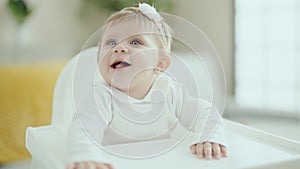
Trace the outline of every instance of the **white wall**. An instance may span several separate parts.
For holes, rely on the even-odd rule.
[[[79,50],[90,36],[93,33],[102,25],[107,14],[101,11],[91,11],[87,17],[80,17],[80,7],[82,0],[27,0],[29,6],[33,9],[30,16],[23,25],[18,25],[15,19],[7,8],[7,0],[0,0],[0,29],[1,27],[0,36],[0,53],[1,61],[12,60],[22,60],[33,57],[28,55],[40,55],[38,56],[33,56],[39,58],[54,57],[58,58],[61,57],[70,57]],[[61,56],[53,56],[57,54]]]
[[[234,18],[234,0],[183,0],[185,1],[177,0],[171,0],[174,4],[175,8],[172,13],[181,17],[185,18],[190,21],[194,24],[205,33],[215,46],[218,52],[225,70],[227,85],[227,93],[232,95],[233,91],[234,77],[233,71],[234,67],[233,57],[234,53],[234,24],[233,26]]]

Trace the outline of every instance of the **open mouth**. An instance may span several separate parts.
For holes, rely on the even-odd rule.
[[[123,61],[118,61],[114,62],[111,66],[111,68],[115,69],[119,69],[131,66],[132,65],[128,63]]]

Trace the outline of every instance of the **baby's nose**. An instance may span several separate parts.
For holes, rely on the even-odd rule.
[[[126,47],[122,46],[118,47],[117,46],[114,50],[115,53],[124,53],[128,52],[128,49]]]

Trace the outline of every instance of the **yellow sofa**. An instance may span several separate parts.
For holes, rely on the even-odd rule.
[[[0,164],[22,159],[29,158],[30,156],[25,147],[25,129],[29,126],[37,126],[50,124],[51,120],[52,98],[55,83],[58,76],[63,67],[64,63],[50,63],[28,64],[20,64],[0,65],[0,77],[1,81],[0,86],[0,157]]]

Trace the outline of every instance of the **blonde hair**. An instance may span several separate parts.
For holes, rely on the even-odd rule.
[[[166,50],[169,54],[171,50],[172,36],[172,30],[168,24],[163,20],[157,23],[142,12],[139,8],[135,7],[127,7],[115,13],[114,13],[106,20],[105,25],[112,24],[116,22],[120,22],[127,19],[132,19],[140,21],[140,22],[145,24],[147,22],[152,24],[150,25],[156,27],[159,33],[160,37],[161,44],[161,48],[165,50]]]

